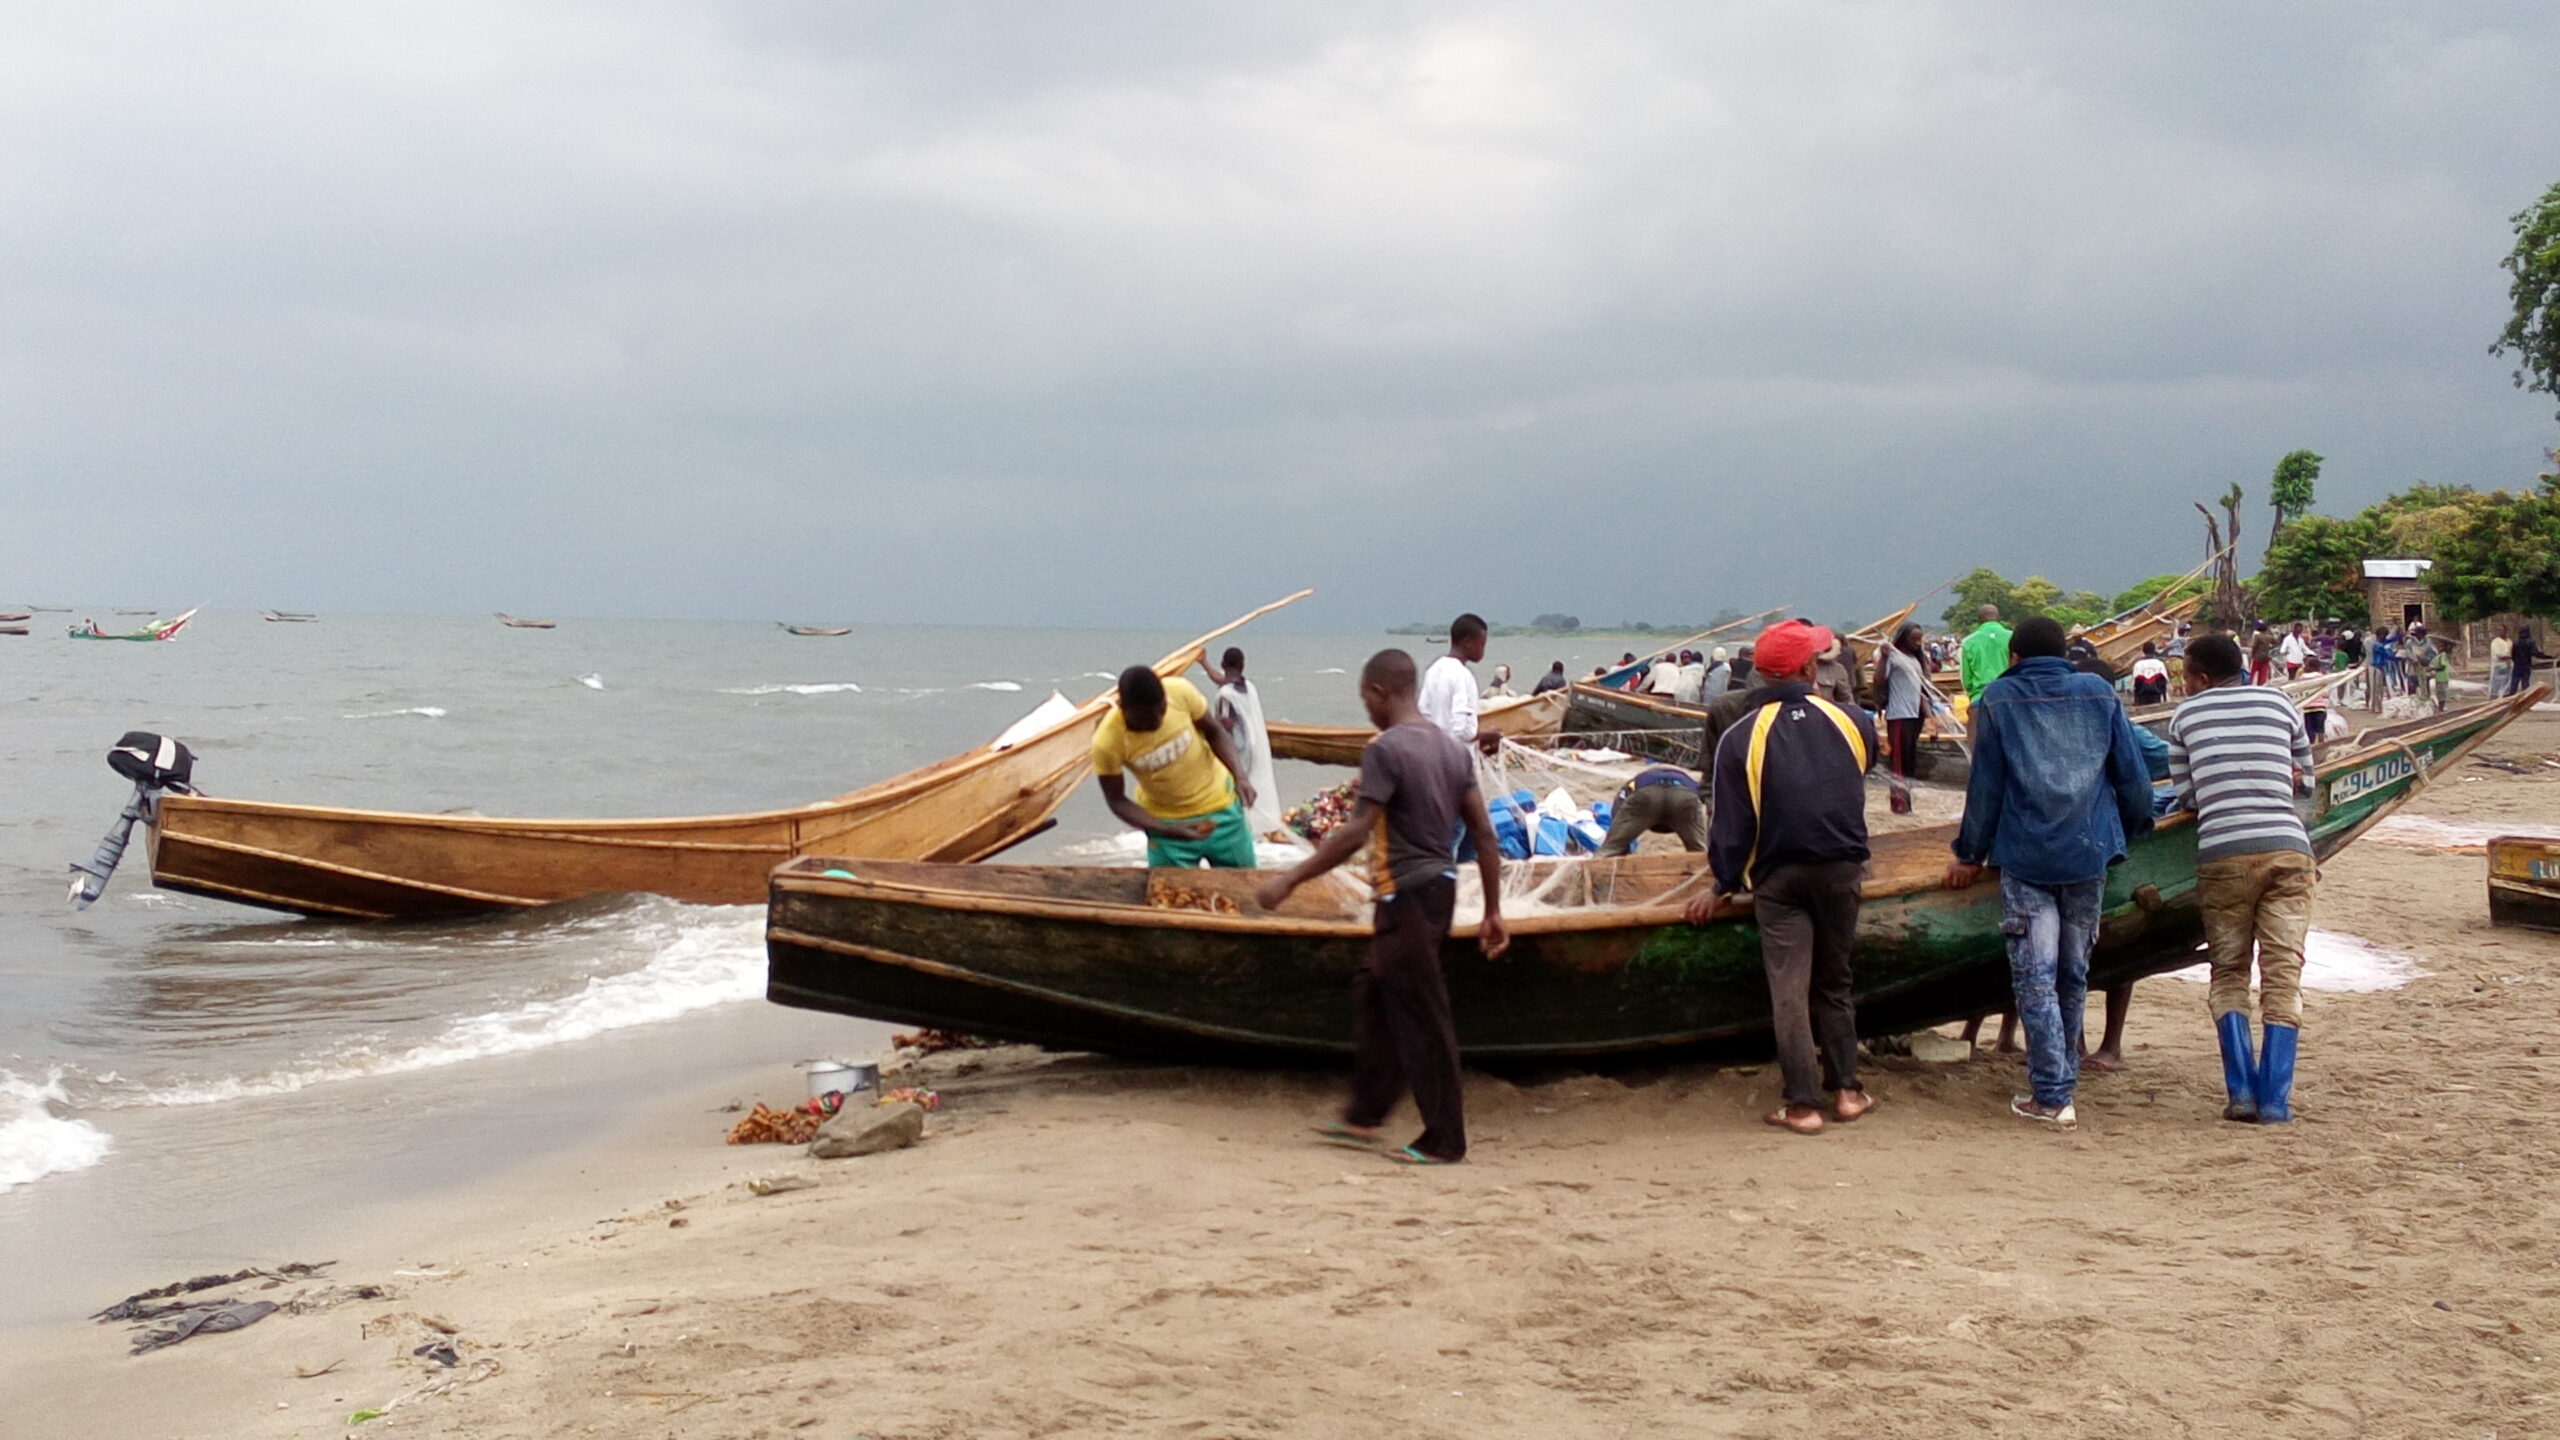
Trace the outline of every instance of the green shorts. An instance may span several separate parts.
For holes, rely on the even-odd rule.
[[[1196,841],[1150,834],[1147,847],[1147,861],[1149,868],[1195,868],[1204,863],[1213,868],[1256,869],[1257,865],[1253,835],[1240,800],[1233,800],[1223,809],[1172,823],[1212,822],[1214,827],[1209,835]]]

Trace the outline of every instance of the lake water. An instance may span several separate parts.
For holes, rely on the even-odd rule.
[[[258,1101],[403,1075],[415,1100],[501,1058],[657,1027],[667,1047],[742,1030],[700,1023],[707,1013],[762,1005],[761,910],[621,896],[469,922],[355,925],[306,921],[152,889],[139,842],[101,903],[77,914],[64,903],[69,863],[87,858],[130,791],[103,756],[125,730],[167,732],[195,747],[199,787],[218,795],[397,810],[579,816],[681,815],[767,808],[824,798],[984,743],[1056,690],[1082,700],[1124,665],[1157,658],[1187,634],[867,627],[843,638],[795,638],[770,625],[565,620],[557,631],[508,630],[488,618],[327,616],[316,624],[268,624],[249,614],[209,613],[172,644],[101,644],[66,640],[67,615],[38,614],[31,637],[0,639],[7,807],[0,815],[0,1225],[33,1192],[95,1166],[114,1167],[120,1133],[175,1107],[200,1111],[197,1137],[285,1124],[326,1106],[259,1106]],[[1339,724],[1359,718],[1350,673],[1386,636],[1306,636],[1252,629],[1238,636],[1273,717]],[[1007,858],[1123,862],[1134,856],[1088,785],[1063,810],[1058,827]],[[1593,664],[1552,641],[1498,642],[1493,657],[1533,675],[1550,659]],[[1292,800],[1339,776],[1284,765],[1280,788]]]

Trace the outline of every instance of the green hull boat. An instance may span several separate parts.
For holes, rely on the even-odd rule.
[[[1350,982],[1369,940],[1360,905],[1312,885],[1275,913],[1254,906],[1252,873],[1017,866],[963,866],[809,858],[779,868],[770,881],[768,998],[780,1003],[1057,1047],[1226,1064],[1334,1062],[1350,1053]],[[1514,946],[1502,961],[1485,961],[1464,924],[1442,956],[1462,1044],[1470,1060],[1594,1062],[1767,1054],[1770,1020],[1758,932],[1747,911],[1702,928],[1686,925],[1679,910],[1703,881],[1701,856],[1530,862],[1528,881],[1549,893],[1538,907],[1508,906]],[[2009,994],[1997,881],[1943,890],[1951,826],[1878,837],[1853,960],[1862,1033],[1898,1033],[2005,1007]],[[2368,735],[2320,764],[2310,823],[2321,856],[2334,854],[2544,694],[2536,692]],[[2090,984],[2098,989],[2193,964],[2201,938],[2191,817],[2168,817],[2111,872]]]

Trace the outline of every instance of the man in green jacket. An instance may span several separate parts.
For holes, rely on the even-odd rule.
[[[1979,705],[1985,688],[2009,669],[2011,629],[2001,622],[1999,608],[1994,604],[1985,603],[1978,610],[1979,623],[1961,646],[1960,677],[1972,705]]]

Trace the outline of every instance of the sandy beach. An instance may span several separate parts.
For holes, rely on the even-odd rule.
[[[1878,1058],[1875,1116],[1808,1141],[1757,1123],[1776,1095],[1772,1070],[1679,1068],[1614,1075],[1470,1076],[1474,1157],[1461,1168],[1414,1172],[1306,1140],[1337,1094],[1334,1076],[1185,1070],[1014,1049],[936,1054],[914,1068],[947,1099],[921,1146],[865,1159],[813,1162],[795,1147],[722,1145],[729,1101],[791,1099],[796,1076],[777,1069],[647,1098],[596,1144],[509,1170],[411,1211],[336,1217],[301,1258],[339,1261],[325,1278],[250,1294],[275,1300],[368,1284],[388,1290],[130,1359],[121,1326],[56,1325],[17,1332],[0,1375],[0,1435],[33,1437],[604,1436],[1449,1436],[2112,1435],[2519,1436],[2560,1430],[2560,1207],[2541,1096],[2560,1068],[2560,937],[2487,927],[2480,857],[2444,848],[2487,830],[2560,827],[2560,717],[2516,723],[2474,763],[2440,777],[2401,814],[2431,823],[2369,837],[2326,867],[2316,925],[2417,959],[2424,972],[2403,989],[2312,996],[2294,1125],[2265,1130],[2217,1121],[2219,1078],[2198,984],[2162,976],[2139,988],[2127,1071],[2085,1079],[2078,1133],[2036,1132],[2004,1113],[2020,1067],[2005,1055],[1945,1066]],[[744,1180],[805,1175],[812,1188],[759,1197]],[[411,1352],[442,1342],[461,1362],[447,1369]],[[205,1270],[268,1258],[202,1255]]]

